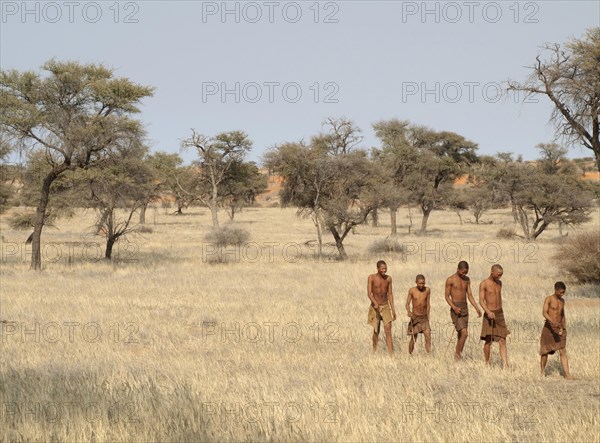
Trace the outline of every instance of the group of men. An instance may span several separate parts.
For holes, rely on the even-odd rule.
[[[466,261],[460,261],[454,274],[447,278],[445,285],[445,298],[450,308],[450,316],[457,333],[457,340],[454,359],[459,362],[468,334],[468,322],[469,316],[467,300],[475,309],[479,318],[484,312],[480,337],[484,342],[483,350],[485,363],[489,364],[492,342],[498,342],[503,367],[508,369],[508,361],[506,339],[510,332],[507,327],[502,307],[502,283],[503,267],[497,263],[493,265],[489,276],[479,284],[479,308],[472,294],[470,280],[468,276],[469,266]],[[562,282],[555,282],[553,294],[545,298],[543,309],[545,321],[540,339],[541,373],[545,374],[545,368],[549,354],[559,352],[565,378],[571,378],[568,365],[566,350],[566,322],[563,297],[567,286]],[[373,326],[373,351],[377,350],[381,322],[383,322],[388,353],[393,353],[392,322],[396,317],[391,276],[387,275],[387,264],[381,259],[377,264],[377,273],[368,276],[367,294],[371,302],[367,323]],[[427,287],[424,275],[420,274],[416,276],[416,286],[409,289],[405,307],[409,320],[407,332],[411,336],[407,350],[412,354],[418,334],[422,333],[425,338],[425,348],[428,353],[431,349],[430,304],[431,289]]]

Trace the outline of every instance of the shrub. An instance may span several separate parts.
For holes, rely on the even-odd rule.
[[[496,237],[500,239],[510,239],[514,238],[516,234],[516,230],[514,228],[508,227],[501,227],[497,232]]]
[[[153,228],[148,226],[142,225],[137,228],[137,232],[142,233],[151,233],[153,232]]]
[[[390,253],[398,253],[400,254],[404,252],[404,248],[402,244],[394,237],[387,237],[383,239],[378,239],[369,246],[369,253],[374,255],[379,254]]]
[[[207,233],[204,239],[208,242],[217,246],[241,246],[247,243],[250,238],[249,232],[233,225],[226,225],[221,227],[214,229]]]
[[[563,241],[558,247],[553,259],[560,269],[566,271],[580,283],[600,283],[600,232],[582,232],[572,237],[570,236]]]

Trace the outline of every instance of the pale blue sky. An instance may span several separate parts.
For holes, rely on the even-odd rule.
[[[237,128],[246,131],[255,144],[250,158],[257,161],[267,148],[281,142],[307,138],[321,130],[321,122],[327,116],[347,116],[363,130],[365,148],[378,145],[370,124],[376,121],[395,117],[442,130],[455,131],[479,144],[479,154],[511,151],[535,159],[535,144],[552,140],[553,128],[547,124],[552,107],[544,97],[536,103],[493,102],[496,88],[505,78],[525,79],[529,72],[524,66],[533,63],[540,44],[582,36],[587,28],[600,25],[600,1],[477,2],[426,2],[429,14],[422,16],[424,2],[363,1],[309,2],[227,2],[226,8],[239,10],[239,24],[234,13],[222,17],[223,2],[163,1],[109,2],[28,2],[25,16],[21,1],[1,1],[0,62],[2,69],[35,69],[50,58],[103,63],[136,82],[157,87],[155,96],[144,101],[141,118],[146,125],[152,149],[179,152],[179,141],[190,135],[190,127],[208,135]],[[239,104],[234,95],[208,94],[214,86],[234,89],[236,82],[240,85]],[[591,156],[591,152],[582,148],[571,151],[573,156]],[[421,97],[422,89],[434,90],[437,82],[440,90]],[[273,103],[269,102],[269,82],[273,82]],[[257,100],[255,82],[263,94]],[[303,97],[292,102],[297,89]],[[338,103],[325,103],[327,94]],[[263,16],[252,24],[259,10]]]

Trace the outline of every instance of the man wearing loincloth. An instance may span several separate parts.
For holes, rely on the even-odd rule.
[[[393,296],[392,283],[392,277],[387,275],[387,265],[383,260],[377,261],[377,273],[369,275],[368,280],[367,291],[368,297],[371,302],[368,315],[368,324],[373,326],[373,351],[376,351],[379,338],[380,322],[383,321],[387,347],[389,354],[393,354],[393,346],[391,330],[393,320],[396,320],[396,315]]]
[[[571,379],[567,358],[566,345],[567,331],[563,297],[566,291],[566,285],[560,281],[555,283],[554,288],[554,294],[545,298],[543,308],[543,314],[545,321],[542,331],[540,341],[541,369],[541,374],[545,376],[545,371],[548,355],[559,351],[563,371],[565,379]]]
[[[468,334],[468,312],[467,297],[472,306],[476,309],[478,317],[481,317],[481,311],[477,305],[471,291],[470,280],[467,276],[469,266],[466,261],[460,261],[457,268],[457,272],[451,276],[447,278],[445,285],[445,298],[450,307],[450,313],[452,321],[458,334],[458,338],[455,350],[455,361],[461,360],[461,356]]]
[[[508,369],[508,364],[506,338],[510,332],[507,328],[502,308],[502,298],[501,294],[502,284],[501,278],[503,274],[503,270],[502,266],[498,264],[494,264],[491,269],[490,276],[481,282],[479,288],[479,296],[480,304],[485,311],[480,338],[485,341],[483,349],[485,362],[487,366],[489,363],[492,341],[496,341],[499,343],[500,353],[504,369]]]
[[[431,344],[431,331],[429,322],[430,314],[430,288],[425,286],[425,276],[418,274],[415,281],[416,286],[409,289],[406,304],[407,314],[411,319],[408,325],[408,333],[411,337],[408,348],[410,354],[412,354],[418,333],[423,333],[425,337],[425,346],[426,352],[430,352]],[[411,302],[412,304],[412,312],[411,309]]]

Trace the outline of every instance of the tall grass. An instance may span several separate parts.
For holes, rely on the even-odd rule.
[[[2,405],[0,441],[558,441],[599,441],[600,361],[599,357],[600,302],[593,287],[567,284],[568,357],[575,382],[561,379],[558,357],[550,357],[545,379],[539,376],[539,339],[543,298],[552,292],[553,281],[565,279],[564,269],[551,260],[558,232],[551,230],[534,243],[495,238],[494,225],[458,225],[456,218],[439,211],[431,216],[429,236],[399,236],[404,255],[387,255],[388,270],[394,280],[395,304],[398,315],[393,327],[395,355],[387,357],[382,336],[377,354],[372,354],[367,314],[366,277],[375,270],[376,255],[369,253],[370,244],[389,233],[389,226],[364,226],[346,240],[350,261],[334,261],[326,247],[325,258],[317,258],[314,228],[309,221],[296,218],[293,209],[265,208],[240,212],[238,224],[251,233],[251,242],[227,248],[228,263],[208,265],[214,251],[204,237],[210,230],[210,216],[192,212],[187,218],[159,214],[151,232],[137,235],[117,247],[115,264],[96,258],[95,239],[80,235],[91,222],[87,213],[43,233],[46,249],[43,273],[28,272],[28,245],[24,245],[23,233],[9,229],[6,215],[0,218],[3,238],[0,274],[0,316],[1,324],[0,397]],[[444,282],[462,258],[468,260],[474,293],[494,262],[504,265],[503,307],[511,334],[508,343],[510,369],[502,372],[497,345],[493,346],[491,368],[485,368],[478,334],[481,323],[471,309],[471,331],[461,364],[452,362],[453,331],[443,293]],[[407,351],[405,296],[417,273],[424,274],[432,291],[433,352],[426,355],[421,336],[411,357]],[[509,211],[490,211],[496,225],[510,221]],[[598,222],[598,213],[584,230],[593,230]]]

